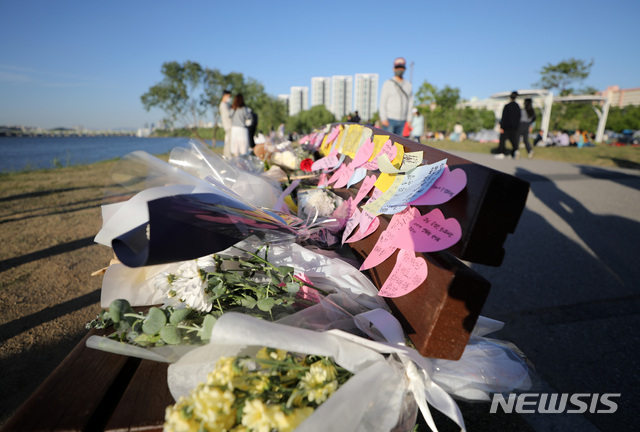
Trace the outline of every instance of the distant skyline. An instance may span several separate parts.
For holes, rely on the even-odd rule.
[[[625,88],[640,87],[640,34],[636,31],[640,2],[636,0],[613,0],[606,2],[590,0],[543,0],[534,3],[497,1],[486,3],[462,0],[448,2],[412,1],[393,3],[378,1],[326,1],[310,10],[305,3],[290,1],[266,2],[156,1],[152,2],[115,0],[110,2],[5,0],[0,3],[2,54],[0,58],[0,125],[38,126],[48,128],[81,126],[87,129],[139,128],[162,120],[162,111],[145,112],[139,97],[162,79],[161,67],[164,62],[191,60],[224,73],[239,72],[262,83],[269,95],[289,94],[291,86],[311,87],[312,76],[354,75],[361,73],[379,73],[379,86],[392,75],[392,60],[402,55],[413,68],[407,70],[405,78],[411,78],[416,89],[426,80],[440,89],[446,85],[459,88],[462,99],[487,98],[496,92],[532,88],[542,67],[573,57],[594,62],[590,76],[581,85],[603,90],[612,84]]]

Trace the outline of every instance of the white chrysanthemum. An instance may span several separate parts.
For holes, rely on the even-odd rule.
[[[299,162],[297,158],[294,153],[289,150],[284,151],[275,153],[272,156],[272,161],[277,165],[279,165],[289,169],[294,170],[298,168]]]
[[[304,212],[308,215],[315,215],[316,209],[318,213],[318,216],[325,217],[329,216],[335,211],[335,204],[333,198],[329,196],[326,192],[321,189],[313,190],[308,193],[306,202],[304,206]]]
[[[209,312],[212,308],[212,303],[208,301],[208,297],[204,291],[207,286],[207,282],[204,276],[206,272],[215,271],[215,262],[212,256],[207,256],[194,260],[186,261],[180,264],[175,273],[163,272],[158,275],[154,278],[154,285],[165,297],[164,305],[179,308],[189,308],[204,312]]]

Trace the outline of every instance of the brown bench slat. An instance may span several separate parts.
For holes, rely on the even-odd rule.
[[[114,412],[106,426],[105,430],[110,432],[121,431],[162,431],[166,407],[175,402],[169,391],[167,381],[167,372],[168,364],[143,360],[134,375]]]
[[[77,431],[100,430],[120,397],[118,389],[127,382],[140,360],[114,354],[107,353],[86,347],[85,342],[88,337],[99,332],[91,331],[70,353],[24,404],[14,414],[2,428],[2,432],[47,431]]]

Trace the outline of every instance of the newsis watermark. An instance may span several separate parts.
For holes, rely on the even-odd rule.
[[[502,394],[494,394],[490,410],[490,413],[496,413],[499,407],[505,413],[531,414],[529,413],[554,414],[566,413],[571,414],[591,413],[604,414],[611,414],[616,412],[618,408],[618,404],[611,399],[621,397],[621,393],[602,393],[604,394],[580,393],[571,394],[563,393],[531,393],[515,394],[511,393],[507,398]]]

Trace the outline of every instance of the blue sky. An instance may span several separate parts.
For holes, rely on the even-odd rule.
[[[427,81],[439,88],[447,85],[459,88],[462,98],[485,98],[496,92],[532,88],[543,65],[573,58],[595,61],[589,78],[582,84],[604,90],[609,84],[627,88],[640,87],[640,34],[636,23],[640,12],[639,0],[478,1],[474,0],[426,1],[246,1],[163,1],[159,0],[61,1],[1,0],[0,5],[0,125],[15,124],[50,127],[81,125],[89,129],[128,127],[137,128],[162,119],[161,111],[145,112],[139,97],[160,80],[163,62],[191,60],[226,73],[240,72],[261,82],[270,95],[286,94],[291,86],[310,86],[311,77],[365,73],[379,73],[381,81],[392,75],[392,60],[399,55],[414,63],[413,78],[414,88]]]

